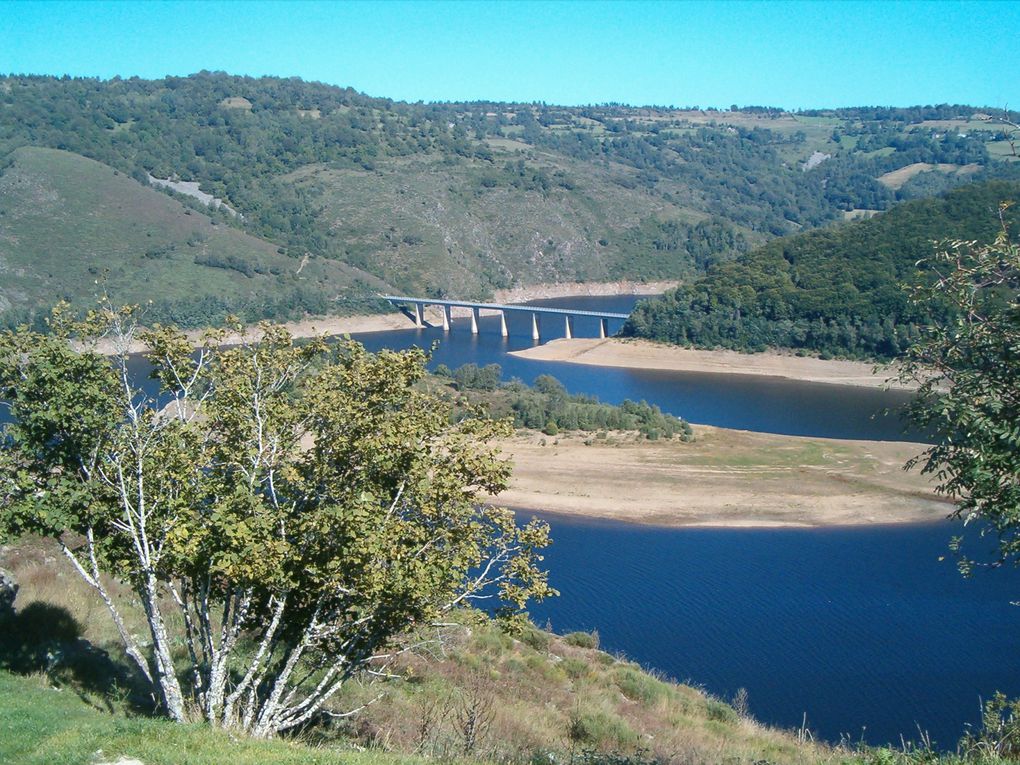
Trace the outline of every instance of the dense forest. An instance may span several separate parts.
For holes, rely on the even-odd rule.
[[[359,310],[380,288],[483,299],[497,289],[546,282],[692,278],[773,238],[890,208],[902,200],[931,196],[960,184],[1017,174],[1008,127],[993,109],[954,105],[791,112],[765,107],[715,109],[491,103],[403,103],[296,78],[250,78],[205,71],[189,77],[99,80],[12,75],[0,79],[0,259],[21,281],[0,287],[0,318],[25,317],[44,301],[63,296],[83,304],[82,274],[150,272],[151,282],[168,288],[123,289],[124,299],[153,299],[153,313],[194,324],[236,310],[250,316]],[[87,192],[94,182],[82,175],[81,158],[100,163],[86,172],[118,175],[123,197],[149,198],[129,181],[180,204],[181,211],[160,213],[145,230],[146,241],[123,246],[140,213],[137,204],[104,205],[100,194],[66,214],[69,178]],[[77,225],[99,217],[106,223],[73,246]],[[195,229],[195,216],[219,228],[218,237]]]
[[[686,345],[756,351],[774,346],[848,357],[889,359],[901,353],[923,324],[942,318],[909,303],[906,285],[919,284],[931,274],[924,258],[931,256],[938,241],[952,239],[990,242],[1002,228],[998,212],[1001,202],[1020,199],[1020,183],[997,181],[961,187],[938,198],[910,201],[872,219],[777,239],[732,261],[712,266],[702,278],[639,305],[624,328],[624,334]],[[1005,225],[1015,230],[1020,214],[1015,206],[1004,212]]]

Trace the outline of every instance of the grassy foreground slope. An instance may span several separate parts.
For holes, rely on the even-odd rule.
[[[405,680],[388,684],[388,694],[352,719],[323,722],[292,743],[250,743],[198,726],[181,726],[146,715],[144,697],[132,692],[117,645],[116,634],[105,610],[52,545],[27,539],[0,550],[0,564],[15,573],[21,584],[13,620],[0,624],[0,763],[110,763],[122,756],[137,757],[147,765],[225,763],[350,763],[354,765],[409,761],[415,755],[444,761],[553,764],[574,759],[594,765],[618,763],[808,763],[833,760],[834,752],[754,723],[729,705],[694,688],[656,678],[633,663],[598,650],[597,636],[577,632],[559,637],[532,627],[513,638],[488,621],[466,612],[443,649],[411,655],[399,669]],[[352,709],[375,698],[380,687],[351,684],[333,704],[336,710]],[[138,614],[129,612],[129,629],[145,631]],[[131,595],[115,585],[112,596],[124,605]],[[469,738],[464,725],[469,713],[478,721]]]
[[[891,358],[899,354],[916,334],[919,326],[941,317],[928,315],[910,304],[905,286],[929,279],[931,266],[919,261],[934,255],[936,242],[949,239],[991,242],[1001,229],[998,209],[1002,202],[1020,200],[1020,182],[993,181],[961,187],[937,198],[909,201],[873,218],[777,239],[736,259],[710,268],[704,277],[639,305],[624,328],[624,334],[697,347],[719,347],[756,352],[769,347],[804,349],[819,353],[861,358]],[[1005,211],[1005,224],[1014,231],[1020,219],[1020,208],[1014,207]]]
[[[419,758],[395,756],[380,752],[330,751],[290,742],[259,742],[239,740],[226,733],[212,731],[203,725],[180,725],[169,721],[102,710],[79,696],[69,687],[56,687],[43,675],[22,676],[0,671],[0,697],[4,711],[0,718],[0,761],[8,765],[75,765],[115,762],[122,758],[135,758],[148,765],[221,765],[226,762],[239,765],[396,765],[423,762]]]
[[[105,290],[115,303],[153,303],[149,310],[150,318],[190,326],[217,322],[229,310],[253,318],[292,318],[306,312],[338,312],[378,281],[338,261],[314,260],[306,263],[279,254],[277,246],[225,224],[221,213],[193,209],[99,162],[61,150],[27,147],[16,150],[0,176],[0,315],[8,324],[31,319],[61,298],[80,306],[90,305]]]

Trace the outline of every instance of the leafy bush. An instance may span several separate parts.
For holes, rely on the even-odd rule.
[[[571,715],[568,731],[569,740],[577,743],[609,748],[631,748],[638,742],[638,735],[617,715],[600,710],[575,710]]]
[[[520,636],[521,641],[532,648],[537,651],[543,652],[548,650],[551,640],[548,633],[532,627],[524,630]]]
[[[646,705],[651,705],[668,695],[668,690],[666,685],[647,674],[635,668],[624,666],[614,671],[613,680],[622,693],[629,699],[640,702]]]
[[[570,678],[579,679],[591,675],[591,668],[588,662],[582,659],[573,657],[568,657],[563,659],[560,665],[563,670]]]
[[[567,644],[582,648],[593,649],[598,648],[599,642],[598,631],[586,632],[580,631],[576,631],[564,635],[563,639]]]
[[[731,706],[720,700],[711,698],[706,701],[706,712],[708,719],[726,723],[737,723],[739,720],[737,713]]]

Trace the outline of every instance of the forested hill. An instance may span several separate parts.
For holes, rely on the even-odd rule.
[[[82,301],[82,274],[145,272],[158,315],[208,322],[227,310],[278,316],[309,310],[356,310],[376,288],[461,297],[485,297],[498,288],[553,281],[690,278],[771,238],[888,208],[901,200],[938,193],[959,184],[1016,171],[1008,134],[992,109],[950,105],[896,109],[866,108],[792,113],[757,106],[723,111],[687,108],[480,103],[409,104],[297,79],[247,78],[204,72],[186,78],[97,80],[22,76],[0,76],[0,270],[20,275],[18,283],[0,281],[0,320],[23,315],[60,296]],[[137,204],[106,204],[102,196],[89,193],[89,177],[118,178],[119,193],[152,212],[143,227],[136,226]],[[176,183],[178,209],[166,209],[147,193],[167,196],[166,182]],[[86,238],[70,247],[82,220],[91,221]],[[245,236],[211,236],[210,224]],[[202,215],[202,227],[183,216]]]
[[[899,354],[917,333],[918,326],[939,318],[910,305],[904,285],[921,283],[927,276],[924,263],[917,262],[934,254],[935,242],[950,239],[991,242],[1001,229],[998,207],[1003,202],[1020,200],[1020,182],[993,181],[961,187],[938,198],[910,201],[872,219],[777,239],[730,262],[714,266],[701,278],[637,307],[624,329],[624,334],[686,345],[756,351],[771,347],[804,349],[822,354],[862,358],[890,358]],[[1012,207],[1005,212],[1006,225],[1014,232],[1020,219],[1020,208]]]

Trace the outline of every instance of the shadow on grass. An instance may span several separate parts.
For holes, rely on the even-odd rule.
[[[44,673],[56,685],[71,688],[90,705],[111,712],[116,709],[141,713],[152,713],[152,701],[139,679],[128,667],[112,658],[108,652],[95,646],[83,637],[83,627],[65,608],[41,601],[34,601],[16,611],[0,611],[0,668],[21,675]]]

